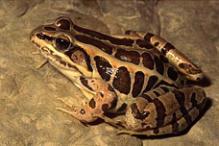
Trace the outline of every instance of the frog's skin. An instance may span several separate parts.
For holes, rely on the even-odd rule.
[[[143,34],[132,32],[123,36],[112,36],[108,35],[81,27],[73,23],[69,17],[59,17],[54,23],[40,26],[31,32],[31,40],[37,47],[45,58],[57,69],[72,81],[82,92],[86,96],[72,106],[60,99],[68,107],[60,109],[82,122],[89,123],[101,118],[106,122],[123,129],[128,133],[133,134],[141,134],[151,136],[170,134],[178,134],[190,127],[200,114],[205,106],[206,102],[206,96],[203,88],[192,86],[187,84],[187,80],[197,81],[203,77],[203,72],[185,56],[172,45],[158,36],[149,33]],[[115,117],[108,116],[111,112]]]

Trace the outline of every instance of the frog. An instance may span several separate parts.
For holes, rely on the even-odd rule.
[[[145,33],[134,31],[128,31],[122,35],[112,35],[100,32],[80,26],[73,22],[69,16],[61,16],[51,23],[42,25],[36,28],[31,32],[30,39],[45,59],[55,68],[70,80],[81,92],[84,98],[77,100],[77,103],[68,103],[62,98],[58,98],[65,107],[56,108],[70,115],[81,122],[87,124],[94,122],[100,119],[109,124],[119,129],[120,133],[124,133],[134,135],[157,136],[168,135],[178,135],[193,125],[203,111],[206,105],[206,94],[203,88],[187,83],[190,81],[200,81],[204,76],[204,72],[185,55],[169,42],[159,36],[149,32]]]

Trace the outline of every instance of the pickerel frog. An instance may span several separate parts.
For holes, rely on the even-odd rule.
[[[150,33],[145,34],[132,31],[128,31],[127,34],[120,36],[112,36],[81,27],[72,22],[70,18],[66,17],[59,17],[54,23],[40,26],[31,33],[31,40],[37,47],[45,58],[57,69],[72,81],[84,94],[85,98],[72,105],[61,99],[66,107],[58,108],[84,123],[88,123],[93,122],[99,118],[127,133],[135,135],[141,134],[149,136],[153,136],[171,134],[179,134],[193,124],[202,111],[206,104],[206,95],[202,88],[187,84],[188,80],[196,81],[201,79],[203,75],[202,71],[185,56],[172,45],[160,37]]]

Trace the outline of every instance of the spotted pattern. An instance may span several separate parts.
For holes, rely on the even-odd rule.
[[[178,133],[179,125],[177,122],[177,120],[176,113],[173,113],[171,124],[172,124],[172,131],[175,135],[176,134]]]
[[[93,98],[89,101],[89,105],[93,110],[96,106],[96,103],[94,99]]]
[[[170,51],[168,50],[175,49],[175,47],[171,44],[167,42],[163,48],[162,47],[161,52],[164,56],[165,55]]]
[[[173,67],[169,67],[167,73],[168,77],[174,81],[178,78],[178,74]]]
[[[129,74],[129,72],[126,67],[122,67],[124,66],[120,67],[119,66],[117,73],[115,75],[113,82],[113,87],[118,90],[118,91],[122,93],[127,94],[130,92],[131,84],[131,78]]]
[[[110,63],[104,58],[99,56],[95,56],[94,59],[96,63],[96,67],[98,72],[102,78],[103,79],[107,81],[109,81],[112,74],[111,69],[112,71],[112,67]]]
[[[120,49],[117,49],[117,51],[115,55],[115,57],[123,61],[130,62],[135,64],[138,65],[140,61],[140,54],[136,51],[129,51],[122,49],[118,48]]]
[[[154,59],[155,61],[156,70],[162,75],[163,75],[164,71],[164,66],[162,61],[161,61],[156,55]]]
[[[130,106],[132,111],[133,116],[137,119],[143,120],[144,119],[148,116],[149,113],[148,112],[144,112],[144,111],[141,113],[138,108],[136,103],[132,103],[134,104],[130,104],[132,105]]]
[[[80,79],[81,83],[87,88],[92,91],[94,90],[88,85],[88,83],[87,79],[85,79],[85,78],[81,76]]]
[[[149,43],[150,43],[151,38],[154,36],[152,33],[148,33],[144,36],[144,40]]]
[[[134,97],[138,96],[141,92],[142,88],[144,84],[144,76],[145,76],[143,72],[139,71],[135,73],[135,81],[133,85],[133,88],[132,93],[133,97]]]
[[[150,76],[146,87],[144,91],[145,92],[149,91],[155,84],[157,82],[158,78],[157,76]]]
[[[152,45],[143,40],[139,39],[135,41],[137,42],[136,43],[139,47],[148,49],[152,49],[154,47]]]
[[[163,104],[158,98],[156,98],[151,102],[153,102],[156,108],[157,114],[157,118],[156,119],[157,123],[157,127],[161,127],[164,123],[164,120],[166,115],[165,111],[166,112],[165,106]]]
[[[191,124],[192,120],[189,114],[188,113],[188,112],[185,107],[184,104],[185,100],[185,96],[183,92],[176,90],[173,91],[173,92],[177,101],[178,101],[178,103],[180,106],[180,110],[188,124],[189,126]]]
[[[142,54],[142,59],[143,57],[142,62],[144,66],[144,67],[148,68],[152,70],[154,67],[154,62],[150,54],[145,52]]]

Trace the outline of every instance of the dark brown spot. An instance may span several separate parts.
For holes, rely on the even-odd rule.
[[[181,63],[180,62],[179,67],[186,71],[186,73],[193,74],[201,73],[202,71],[197,67],[193,67],[191,64]]]
[[[63,20],[63,18],[58,20],[57,19],[56,26],[59,27],[61,29],[66,30],[70,30],[71,22],[70,20],[64,18]]]
[[[150,76],[146,87],[144,91],[144,92],[148,91],[154,86],[158,79],[158,77],[156,76]]]
[[[145,41],[140,39],[136,40],[136,43],[139,47],[148,49],[152,49],[154,47],[152,45]]]
[[[80,80],[83,85],[90,90],[93,91],[93,90],[88,84],[88,83],[87,79],[82,76],[80,76]]]
[[[107,81],[109,81],[112,73],[111,70],[112,72],[112,67],[110,63],[104,58],[99,56],[95,56],[94,59],[96,63],[96,65],[98,72],[102,78],[103,79]]]
[[[170,90],[166,87],[162,86],[160,87],[165,93],[169,91]]]
[[[155,34],[149,33],[148,33],[144,36],[144,40],[149,43],[150,43],[151,39],[154,35]]]
[[[159,44],[159,42],[155,42],[154,45],[156,48]]]
[[[171,124],[172,124],[172,130],[174,134],[177,134],[178,133],[178,129],[179,125],[177,122],[177,120],[176,113],[173,113]]]
[[[145,93],[140,96],[142,97],[148,101],[148,102],[152,102],[153,99],[147,94],[146,95]]]
[[[156,118],[157,122],[157,127],[161,127],[164,123],[164,120],[166,115],[165,111],[166,112],[165,106],[163,104],[158,98],[156,98],[151,102],[153,102],[156,108],[157,116]]]
[[[180,110],[186,120],[188,125],[190,125],[192,121],[190,115],[189,115],[187,110],[186,109],[184,105],[185,103],[184,104],[185,100],[185,96],[184,93],[178,90],[174,90],[173,92],[175,96],[176,100],[177,100],[180,107]]]
[[[59,60],[59,63],[65,66],[66,66],[67,63],[65,61]]]
[[[171,44],[167,42],[163,48],[161,50],[162,54],[165,55],[166,55],[166,52],[167,54],[169,50],[174,49],[176,48]]]
[[[80,112],[82,115],[86,113],[84,109],[81,109]]]
[[[162,61],[161,61],[156,55],[154,59],[155,59],[156,70],[162,75],[163,75],[164,71],[164,66]]]
[[[157,97],[160,96],[160,93],[156,91],[153,91],[153,92]]]
[[[130,104],[132,105],[130,106],[132,111],[133,116],[137,119],[141,119],[142,120],[146,118],[148,116],[149,112],[144,111],[141,113],[138,108],[136,103],[132,103],[134,104]]]
[[[145,52],[145,53],[142,54],[142,58],[143,58],[142,62],[145,67],[151,69],[151,71],[154,67],[154,62],[150,54]]]
[[[163,55],[160,55],[160,60],[165,63],[169,63],[168,59]]]
[[[82,35],[75,35],[75,37],[77,40],[86,44],[89,44],[94,46],[108,54],[112,54],[112,51],[113,49],[111,45],[104,43],[102,41],[89,37]]]
[[[133,85],[133,88],[132,93],[133,97],[134,97],[138,96],[141,92],[144,82],[144,73],[140,71],[139,71],[135,73],[135,81]]]
[[[131,84],[131,79],[129,73],[129,72],[126,67],[122,67],[124,66],[120,67],[119,67],[116,73],[114,78],[113,83],[114,88],[121,92],[121,93],[128,94],[130,90]]]
[[[123,61],[130,62],[138,65],[140,61],[140,54],[138,52],[134,51],[127,51],[123,49],[117,49],[117,51],[115,55],[115,57]]]
[[[197,107],[198,103],[197,105],[196,94],[194,91],[191,96],[191,102],[193,107]]]
[[[103,99],[104,95],[102,92],[99,92],[99,94]]]
[[[89,102],[89,106],[94,109],[96,107],[96,103],[94,99],[92,98]]]
[[[103,104],[102,106],[102,110],[105,112],[107,112],[108,108],[109,110],[109,105],[107,104]]]
[[[74,25],[74,29],[79,32],[82,33],[87,34],[85,35],[90,35],[91,37],[95,37],[99,39],[106,40],[107,40],[114,44],[118,45],[133,46],[131,45],[135,42],[131,39],[122,38],[117,38],[106,35],[95,31],[80,27],[76,25]]]
[[[173,67],[169,67],[167,73],[169,78],[173,80],[174,81],[178,78],[178,74]]]

